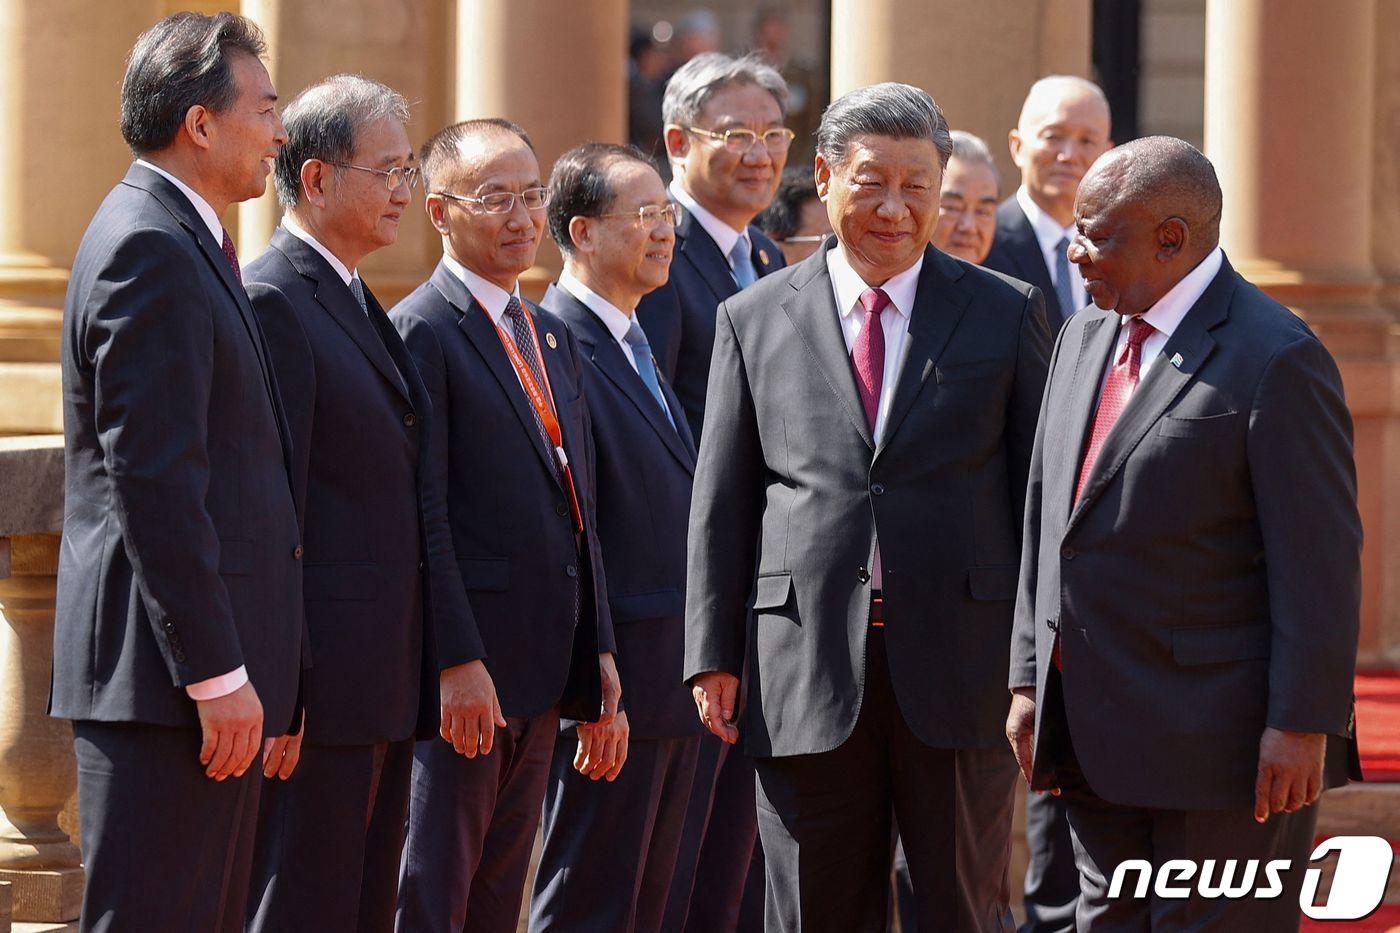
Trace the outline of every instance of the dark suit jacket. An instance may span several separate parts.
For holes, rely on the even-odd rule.
[[[744,669],[746,611],[756,614],[748,642],[748,714],[743,730],[750,754],[782,756],[830,751],[848,738],[861,707],[873,553],[878,528],[891,681],[910,729],[933,747],[996,747],[1005,740],[1004,649],[1010,637],[1024,491],[1049,344],[1038,291],[927,248],[900,372],[882,442],[876,449],[860,403],[823,250],[721,305],[711,377],[708,426],[700,447],[690,531],[685,675]]]
[[[430,403],[412,359],[372,293],[367,289],[368,316],[329,263],[308,244],[279,227],[268,250],[244,272],[250,298],[267,336],[293,440],[293,473],[306,551],[303,559],[306,614],[315,665],[304,677],[308,741],[330,744],[370,744],[409,738],[422,712],[419,734],[437,733],[436,681],[438,669],[482,657],[485,652],[471,619],[455,563],[443,496],[425,486],[424,436],[431,426]],[[438,637],[424,631],[424,610],[432,608]],[[424,644],[437,644],[439,657],[425,660]]]
[[[694,437],[700,438],[706,403],[706,394],[711,357],[715,339],[717,305],[739,291],[726,257],[693,214],[686,213],[676,232],[676,240],[668,283],[643,297],[636,312],[665,376],[670,379],[684,408]],[[782,252],[757,227],[748,226],[754,268],[760,278],[786,265]]]
[[[584,518],[583,547],[576,545],[568,496],[538,433],[529,402],[489,317],[456,276],[440,263],[430,278],[389,312],[416,363],[431,400],[430,480],[446,490],[447,508],[460,576],[505,716],[531,717],[558,705],[563,718],[596,722],[602,704],[598,653],[616,651],[596,528],[594,458],[578,348],[562,321],[527,304],[537,323],[543,357]],[[575,582],[582,596],[577,631],[574,625]]]
[[[1098,796],[1121,805],[1187,809],[1244,808],[1252,805],[1260,735],[1264,727],[1351,736],[1352,679],[1358,638],[1360,521],[1357,509],[1350,419],[1337,369],[1328,352],[1302,322],[1236,274],[1227,262],[1165,346],[1108,436],[1078,504],[1070,509],[1080,461],[1120,317],[1092,306],[1070,318],[1057,343],[1032,465],[1010,684],[1037,687],[1038,720],[1048,715],[1043,699],[1056,628],[1062,637],[1064,713],[1082,771]],[[1054,757],[1038,742],[1035,773],[1040,786],[1053,781]],[[1330,767],[1329,782],[1345,782],[1345,768]]]
[[[262,334],[243,289],[194,206],[172,183],[144,166],[134,165],[97,211],[76,255],[65,306],[62,350],[66,473],[65,526],[59,567],[51,712],[58,717],[198,727],[197,709],[182,687],[245,666],[262,703],[268,734],[284,733],[292,722],[302,659],[303,628],[298,527],[289,474],[290,445]]]
[[[632,737],[667,738],[700,734],[693,698],[680,677],[683,662],[686,538],[696,452],[680,403],[664,380],[660,384],[676,427],[671,425],[603,322],[574,296],[552,285],[540,305],[564,321],[579,343],[584,363],[584,380],[597,459],[597,502],[598,532],[608,572],[608,599],[618,641],[618,665]]]
[[[1047,321],[1052,337],[1059,332],[1066,318],[1077,310],[1061,308],[1051,275],[1032,226],[1014,195],[1004,200],[998,207],[996,231],[991,249],[983,264],[985,268],[1022,280],[1039,288],[1044,296]]]

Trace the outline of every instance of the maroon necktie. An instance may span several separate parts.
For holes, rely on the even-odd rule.
[[[859,304],[865,312],[861,328],[852,348],[852,361],[857,379],[857,385],[868,423],[873,434],[876,424],[882,385],[885,356],[885,340],[880,315],[890,302],[889,296],[880,288],[868,288],[860,295]]]
[[[240,284],[242,284],[241,275],[241,270],[236,251],[228,231],[225,228],[223,232],[222,252],[232,268],[233,274]]]

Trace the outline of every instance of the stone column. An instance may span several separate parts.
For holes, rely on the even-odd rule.
[[[1387,564],[1393,567],[1400,534],[1394,518],[1395,474],[1400,467],[1391,438],[1399,409],[1397,385],[1400,343],[1394,318],[1377,304],[1379,285],[1372,253],[1372,183],[1377,5],[1371,0],[1348,0],[1322,17],[1308,0],[1209,0],[1207,30],[1205,142],[1225,192],[1221,239],[1234,266],[1245,276],[1305,318],[1338,360],[1354,420],[1360,503],[1366,535],[1363,563],[1361,663],[1380,663],[1394,650],[1389,642],[1400,606],[1384,584]]]
[[[51,667],[56,579],[62,506],[62,442],[60,437],[0,439],[0,776],[0,881],[10,881],[15,921],[60,922],[75,919],[79,915],[84,879],[78,848],[58,824],[59,815],[77,787],[71,725],[46,714]]]
[[[457,0],[454,120],[498,116],[518,123],[530,134],[537,147],[542,174],[546,180],[555,159],[569,148],[587,141],[622,142],[626,140],[626,58],[628,2],[616,0]],[[548,243],[524,283],[536,298],[561,267],[556,249]]]
[[[860,86],[886,81],[898,81],[922,87],[941,105],[951,125],[983,137],[996,157],[1008,187],[1018,175],[1007,148],[1007,133],[1014,127],[1027,90],[1036,79],[1048,74],[1091,75],[1091,0],[1046,0],[1033,4],[1020,0],[981,0],[973,5],[959,0],[832,0],[831,94],[833,98]]]

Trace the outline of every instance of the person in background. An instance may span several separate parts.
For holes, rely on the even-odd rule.
[[[790,40],[791,26],[788,12],[783,6],[767,5],[760,8],[754,18],[753,49],[782,75],[789,89],[787,125],[796,133],[789,157],[795,164],[811,166],[813,157],[813,143],[823,108],[829,99],[827,94],[828,78],[820,69],[792,54]]]
[[[782,251],[787,264],[793,264],[811,255],[832,231],[825,207],[818,196],[811,171],[803,165],[785,169],[776,195],[767,209],[755,219],[754,224],[776,242]]]
[[[667,58],[664,51],[657,45],[649,31],[634,30],[629,43],[628,78],[628,136],[630,143],[649,156],[658,167],[669,173],[663,140],[662,101],[665,83]]]
[[[940,212],[933,239],[934,246],[947,253],[974,264],[982,265],[990,252],[996,231],[996,217],[999,198],[1000,173],[986,143],[978,137],[964,131],[955,130],[951,132],[953,151],[943,175],[940,197]]]

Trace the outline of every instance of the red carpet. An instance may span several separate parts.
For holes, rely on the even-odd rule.
[[[1356,725],[1363,771],[1367,781],[1380,782],[1400,782],[1400,672],[1359,674],[1355,681],[1356,707]]]

